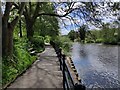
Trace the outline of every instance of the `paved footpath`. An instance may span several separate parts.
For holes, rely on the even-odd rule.
[[[59,66],[59,62],[56,54],[54,50],[51,46],[46,46],[46,48],[44,52],[40,54],[39,55],[39,59],[35,61],[35,62],[32,66],[32,67],[27,70],[24,74],[15,80],[16,81],[12,83],[8,88],[8,89],[11,88],[61,88],[62,86],[62,72],[60,70]]]

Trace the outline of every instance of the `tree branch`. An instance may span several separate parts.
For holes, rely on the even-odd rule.
[[[71,9],[67,12],[65,12],[67,13],[63,15],[59,15],[54,13],[42,13],[38,14],[38,16],[36,17],[43,15],[53,16],[60,17],[65,17],[66,16],[75,10],[76,9]]]
[[[14,28],[22,14],[25,6],[25,2],[21,2],[21,3],[18,13],[19,16],[16,16],[14,20],[10,23],[10,27],[11,25],[13,29]]]
[[[36,19],[38,15],[39,11],[39,8],[40,2],[37,2],[37,3],[34,14],[33,15],[33,19]]]
[[[4,17],[6,21],[8,21],[11,8],[13,3],[11,2],[6,2],[6,6],[5,13],[4,12],[3,19]]]

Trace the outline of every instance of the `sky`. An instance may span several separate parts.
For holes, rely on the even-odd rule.
[[[59,18],[59,23],[61,34],[64,35],[68,34],[71,30],[73,30],[77,31],[79,27],[73,24],[73,21],[71,24],[71,21],[67,18],[63,17],[62,20],[64,21],[63,23]],[[104,14],[103,12],[104,10],[107,11],[107,9],[110,9],[105,7],[108,5],[104,5],[104,9],[97,9],[103,14],[100,18],[104,20],[101,20],[105,23],[109,23],[115,21],[113,20],[117,20],[117,17],[112,15],[110,12],[109,14],[109,12]],[[87,23],[86,22],[86,21],[76,17],[74,18],[72,18],[76,20],[77,23],[78,21],[80,25]],[[61,7],[63,7],[62,9],[58,7],[57,12],[59,15],[64,15],[65,13],[63,8],[64,8],[64,6]],[[100,28],[96,28],[94,25],[90,24],[89,26],[89,30],[98,29]],[[76,7],[82,4],[79,2],[77,2],[74,7]],[[64,22],[66,25],[66,27],[64,26]],[[119,12],[120,14],[120,11]]]

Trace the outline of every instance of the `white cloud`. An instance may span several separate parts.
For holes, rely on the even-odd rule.
[[[65,9],[67,9],[62,7],[64,6],[60,6],[56,8],[57,12],[57,14],[62,15],[66,14]]]
[[[73,7],[73,8],[77,8],[81,6],[85,6],[86,5],[80,2],[76,2]]]
[[[66,35],[71,31],[66,29],[65,29],[61,29],[61,33],[62,35]]]

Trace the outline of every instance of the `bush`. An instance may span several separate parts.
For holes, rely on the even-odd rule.
[[[58,37],[53,40],[52,40],[55,44],[56,46],[62,49],[65,54],[69,54],[68,53],[72,44],[72,42],[68,37],[60,36]]]
[[[45,43],[50,43],[51,36],[50,38],[50,36],[45,36]]]
[[[31,44],[34,46],[32,47],[38,51],[38,52],[41,51],[42,48],[42,52],[45,46],[44,41],[44,37],[40,36],[37,37],[35,37],[31,38]]]
[[[70,48],[72,43],[71,44],[72,41],[67,37],[61,37],[60,40],[62,43],[62,47],[64,51],[69,52]]]
[[[28,43],[28,41],[22,38],[18,40],[13,40],[17,42],[14,42],[15,45],[14,46],[14,51],[13,58],[5,57],[3,57],[2,64],[2,75],[3,73],[2,78],[2,84],[4,85],[11,81],[12,80],[19,74],[29,66],[33,63],[32,62],[36,60],[36,56],[31,56],[27,50],[28,45],[27,41]]]
[[[85,38],[85,43],[95,43],[95,41],[89,38]]]
[[[52,46],[53,44],[53,47],[57,46],[57,47],[61,48],[59,47],[62,47],[62,42],[60,41],[60,37],[55,37],[57,38],[51,38],[50,42],[51,44]]]
[[[104,41],[101,39],[96,39],[95,43],[102,43]]]
[[[109,38],[111,39],[106,39],[102,42],[105,44],[107,44],[116,45],[118,41],[117,40],[116,38]]]

